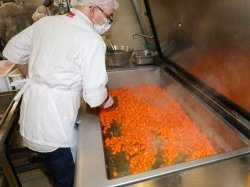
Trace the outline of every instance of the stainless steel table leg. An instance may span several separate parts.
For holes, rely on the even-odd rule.
[[[14,168],[10,160],[7,156],[5,152],[6,151],[4,151],[0,153],[0,161],[1,165],[0,166],[2,167],[4,174],[7,179],[8,183],[10,187],[20,187],[22,186],[20,181]]]

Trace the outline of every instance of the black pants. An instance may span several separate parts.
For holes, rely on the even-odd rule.
[[[75,165],[73,159],[70,148],[58,148],[57,150],[52,152],[46,153],[38,153],[41,160],[44,164],[46,168],[48,171],[48,173],[53,180],[55,184],[56,187],[71,187],[73,186]]]

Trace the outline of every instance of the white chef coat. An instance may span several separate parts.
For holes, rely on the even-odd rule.
[[[107,96],[107,91],[105,86],[108,80],[105,65],[105,53],[106,47],[100,35],[95,31],[93,26],[89,19],[79,11],[72,9],[73,16],[62,15],[60,16],[44,17],[11,39],[4,50],[3,55],[12,62],[18,64],[24,64],[29,63],[29,77],[30,86],[23,95],[20,118],[20,131],[22,136],[28,141],[39,145],[55,147],[72,147],[76,146],[76,133],[74,126],[79,108],[81,92],[84,99],[92,108],[101,105]]]

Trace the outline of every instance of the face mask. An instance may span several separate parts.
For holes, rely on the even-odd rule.
[[[94,27],[96,31],[100,34],[102,34],[109,30],[111,27],[111,25],[108,20],[109,19],[105,19],[105,21],[102,25],[98,24],[94,24]]]

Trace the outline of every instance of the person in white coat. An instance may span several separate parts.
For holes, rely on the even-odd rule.
[[[74,173],[74,161],[70,148],[76,147],[77,128],[75,126],[76,119],[80,105],[81,95],[91,108],[99,106],[105,108],[111,107],[115,101],[108,94],[106,87],[108,79],[105,64],[105,58],[106,46],[100,35],[106,31],[111,27],[113,13],[120,6],[116,0],[72,0],[72,6],[71,13],[65,15],[51,16],[45,17],[36,22],[14,37],[8,42],[2,54],[21,69],[28,66],[28,80],[26,84],[22,100],[20,119],[20,132],[28,148],[38,152],[55,184],[58,187],[70,187],[73,185]]]

